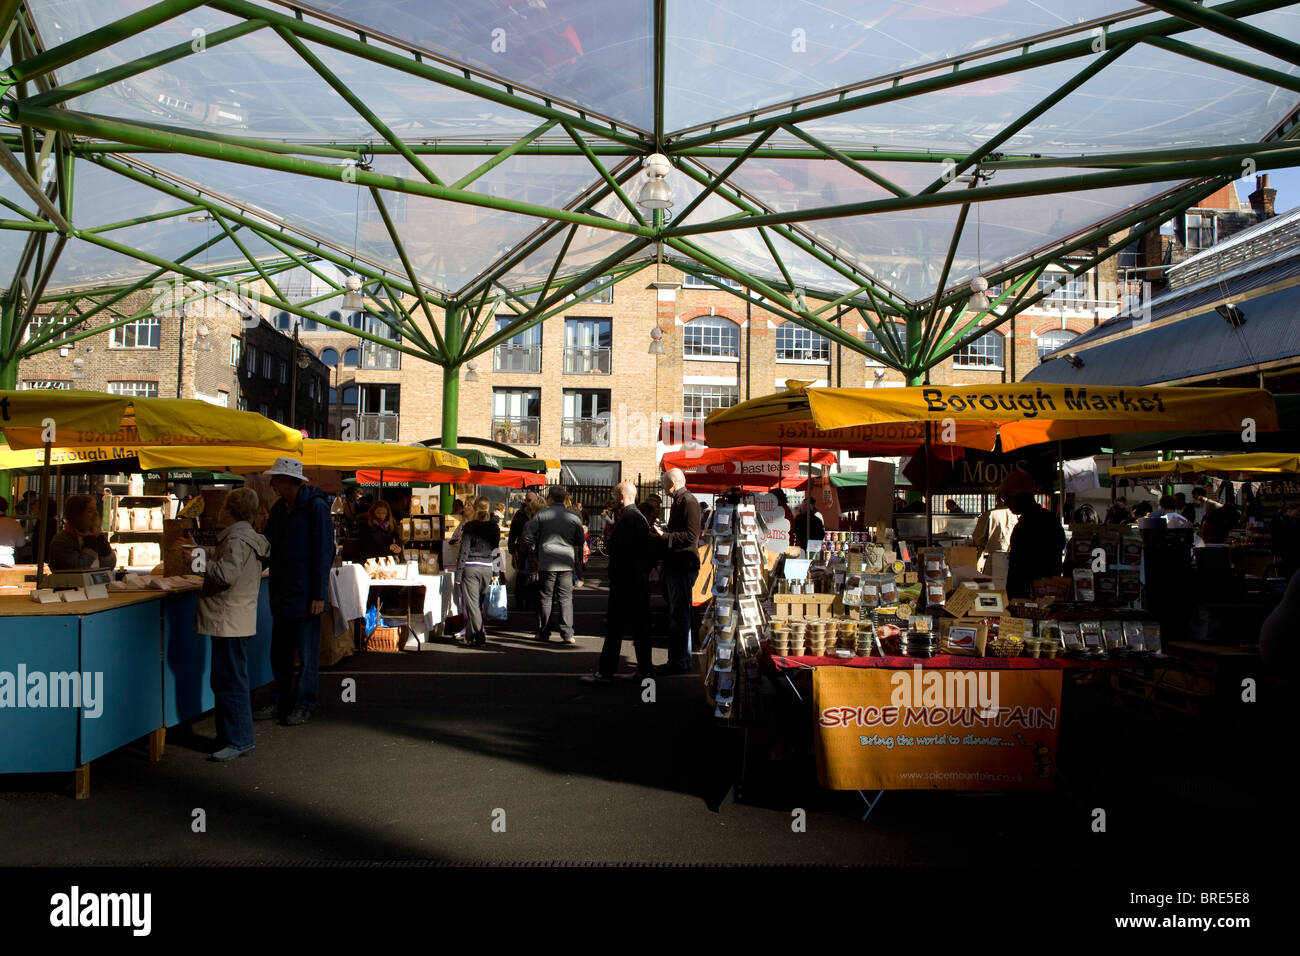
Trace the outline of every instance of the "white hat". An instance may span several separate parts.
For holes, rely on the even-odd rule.
[[[303,463],[293,458],[282,457],[277,459],[270,470],[264,473],[268,477],[279,475],[294,478],[301,482],[305,483],[307,479],[303,472]]]

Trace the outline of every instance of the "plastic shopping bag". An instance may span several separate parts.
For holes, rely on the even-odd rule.
[[[487,620],[504,622],[508,620],[508,603],[507,588],[498,578],[494,578],[487,590],[485,605],[485,616]]]

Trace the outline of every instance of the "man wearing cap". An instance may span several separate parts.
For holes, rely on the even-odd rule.
[[[256,720],[278,718],[287,726],[296,726],[310,721],[316,707],[319,681],[320,616],[325,610],[334,551],[333,525],[327,500],[322,490],[307,484],[300,461],[280,457],[268,473],[271,487],[281,499],[270,510],[265,535],[270,543],[270,603],[273,620],[271,663],[275,681],[275,702],[254,712]],[[293,678],[295,652],[302,658],[302,669],[295,687]]]
[[[1062,567],[1062,557],[1065,545],[1065,532],[1057,517],[1037,503],[1034,497],[1037,489],[1033,480],[1027,473],[1018,470],[1010,473],[998,488],[998,496],[1006,501],[1017,520],[1011,535],[1008,556],[1007,593],[1012,598],[1030,597],[1030,583],[1039,578],[1060,576]]]

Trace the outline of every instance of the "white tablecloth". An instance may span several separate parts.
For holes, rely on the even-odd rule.
[[[384,580],[370,579],[369,584],[370,588],[424,588],[423,606],[420,614],[412,616],[411,621],[413,632],[423,641],[436,625],[445,621],[447,598],[452,590],[447,581],[449,574],[421,575],[415,578],[399,580]]]

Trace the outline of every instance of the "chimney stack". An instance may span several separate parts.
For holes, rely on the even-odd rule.
[[[1257,176],[1257,187],[1248,197],[1250,204],[1256,215],[1260,222],[1275,217],[1275,204],[1276,190],[1269,187],[1269,174],[1261,174]]]

